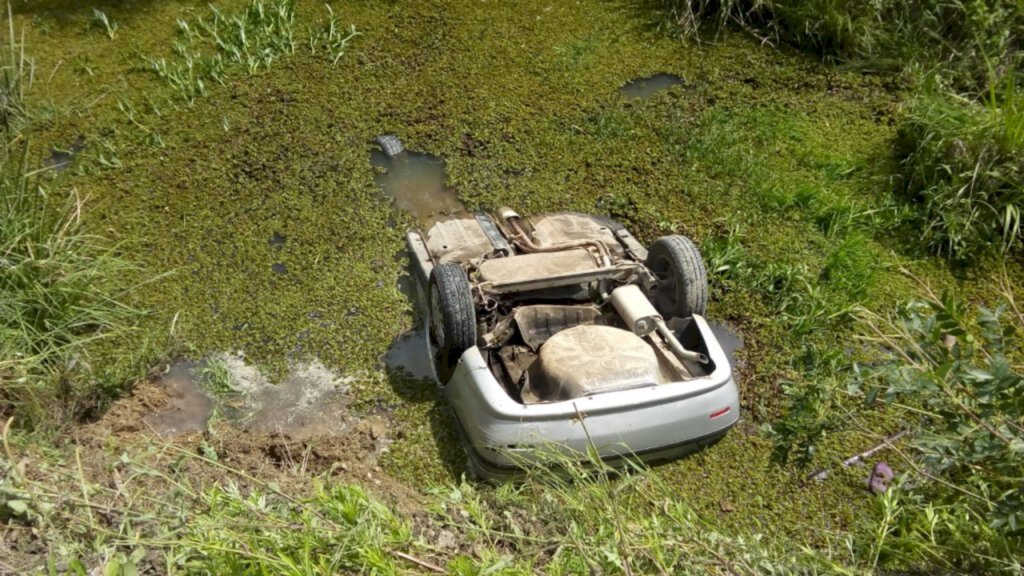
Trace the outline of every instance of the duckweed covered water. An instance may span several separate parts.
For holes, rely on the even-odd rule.
[[[275,382],[284,381],[294,363],[316,361],[351,381],[352,410],[391,410],[398,430],[384,465],[391,474],[420,486],[448,480],[464,472],[451,421],[434,390],[381,356],[415,342],[396,338],[413,327],[412,305],[398,288],[404,230],[456,200],[471,209],[511,204],[524,214],[565,210],[603,213],[621,219],[645,242],[665,233],[685,233],[703,245],[732,233],[743,240],[743,257],[821,270],[834,258],[836,241],[829,216],[878,206],[888,189],[885,179],[897,100],[891,79],[837,71],[811,59],[767,48],[742,35],[724,34],[718,41],[688,46],[652,30],[643,7],[591,0],[574,3],[480,3],[460,0],[441,4],[357,2],[334,6],[339,19],[361,31],[335,64],[298,43],[296,49],[253,75],[233,70],[189,106],[145,64],[147,58],[174,58],[180,18],[207,15],[204,4],[168,1],[103,5],[119,27],[114,40],[94,26],[90,6],[56,1],[18,17],[39,72],[31,93],[52,111],[34,133],[36,161],[85,134],[86,147],[50,186],[76,187],[88,199],[87,221],[144,266],[124,283],[136,286],[132,303],[151,311],[143,332],[164,339],[170,330],[194,358],[240,350]],[[829,483],[802,487],[799,474],[770,463],[770,444],[755,428],[778,412],[780,382],[794,377],[784,328],[756,296],[715,283],[708,317],[730,322],[743,334],[739,379],[745,420],[723,442],[693,458],[657,469],[678,482],[681,497],[724,525],[794,533],[807,542],[819,539],[822,530],[844,530],[868,509],[860,480],[839,474]],[[884,307],[913,292],[913,285],[896,271],[900,265],[947,285],[957,281],[945,269],[907,256],[899,240],[882,234],[864,239],[876,273],[869,277],[867,304]],[[409,149],[427,151],[446,162],[416,156],[407,177],[375,155],[374,137],[398,131]],[[644,98],[619,91],[635,78],[648,78],[643,90],[686,77],[686,89],[655,90]],[[295,12],[297,33],[323,24],[324,9],[303,2]],[[855,441],[837,436],[818,453],[818,464],[846,457]],[[428,191],[407,211],[390,202]],[[225,14],[241,9],[243,0],[216,2]]]

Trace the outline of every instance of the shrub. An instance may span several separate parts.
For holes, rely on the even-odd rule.
[[[733,23],[766,37],[780,40],[824,56],[845,60],[864,59],[886,67],[903,66],[916,62],[929,67],[938,65],[957,89],[978,89],[987,85],[993,75],[1000,76],[1019,67],[1022,61],[1020,52],[1024,41],[1024,5],[1013,0],[662,0],[659,13],[683,35],[694,36],[708,23],[720,28]]]
[[[881,411],[911,433],[907,446],[890,446],[889,457],[902,460],[896,468],[906,471],[879,504],[887,523],[877,548],[882,563],[894,567],[929,566],[988,573],[996,570],[1019,573],[1021,566],[1012,551],[1021,548],[1024,531],[1024,406],[1019,395],[1024,385],[1024,370],[1018,362],[1024,349],[1021,334],[1024,318],[1008,291],[1005,303],[997,309],[972,309],[948,293],[938,297],[927,290],[927,298],[907,304],[886,318],[861,309],[860,317],[872,355],[881,359],[866,365],[841,360],[814,372],[826,377],[808,384],[785,389],[790,405],[785,417],[771,426],[777,457],[784,461],[792,455],[805,462],[817,443],[833,431],[852,426],[868,432]]]
[[[980,103],[933,90],[923,92],[908,103],[905,120],[899,132],[897,155],[901,163],[902,193],[918,205],[917,218],[925,241],[935,251],[957,260],[967,260],[986,250],[989,245],[998,245],[1005,251],[1019,244],[1021,233],[1021,212],[1024,207],[1024,101],[1010,82],[1002,94],[993,91]]]
[[[987,519],[990,526],[1012,533],[1024,533],[1024,408],[1020,394],[1024,386],[1024,370],[1012,360],[1020,351],[1019,331],[1024,324],[1024,319],[1015,309],[1009,322],[1003,321],[1007,305],[992,310],[981,307],[972,318],[967,307],[948,293],[940,297],[912,303],[889,319],[867,316],[867,324],[888,353],[888,358],[878,366],[861,368],[853,384],[869,407],[879,403],[915,406],[914,460],[925,479],[936,481],[928,485],[941,500],[956,503],[970,515]]]

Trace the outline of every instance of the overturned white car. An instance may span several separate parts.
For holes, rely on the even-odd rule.
[[[413,270],[422,290],[431,355],[436,375],[466,440],[472,472],[487,478],[508,476],[536,457],[540,448],[583,454],[592,445],[603,460],[614,460],[634,455],[648,462],[674,458],[714,442],[736,423],[739,415],[738,394],[729,361],[704,318],[708,282],[701,257],[693,242],[682,236],[663,236],[646,249],[622,226],[606,218],[574,213],[545,214],[525,219],[508,208],[493,214],[479,213],[448,217],[435,222],[428,230],[409,232],[407,240]]]

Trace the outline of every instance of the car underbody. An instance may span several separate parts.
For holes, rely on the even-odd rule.
[[[407,236],[413,270],[423,290],[431,352],[436,372],[468,442],[475,470],[486,477],[533,459],[540,445],[549,445],[562,452],[586,450],[589,442],[605,458],[672,452],[673,447],[690,447],[723,434],[738,418],[737,394],[728,362],[702,316],[706,302],[706,280],[700,255],[689,240],[679,236],[662,238],[647,250],[621,225],[607,218],[575,213],[543,214],[524,219],[508,208],[494,213],[461,214],[442,218],[424,232],[412,231]]]

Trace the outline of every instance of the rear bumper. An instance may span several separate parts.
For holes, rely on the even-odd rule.
[[[639,453],[632,452],[602,456],[602,462],[613,467],[626,466],[627,459],[653,465],[679,459],[709,447],[723,438],[732,426],[730,425],[725,428],[705,436],[688,440],[675,445],[654,449]],[[526,472],[522,465],[528,463],[519,458],[520,464],[511,464],[500,463],[488,458],[486,453],[476,449],[470,444],[466,442],[466,451],[468,459],[468,469],[478,478],[490,480],[511,480],[524,477]],[[591,465],[586,455],[581,453],[576,460],[583,466]],[[460,432],[465,441],[465,431],[460,428]]]
[[[501,477],[551,451],[557,451],[569,456],[585,454],[591,444],[603,460],[613,460],[632,455],[649,462],[677,457],[701,448],[719,438],[738,421],[739,413],[738,393],[728,361],[703,318],[695,317],[717,369],[711,375],[693,380],[584,397],[555,403],[524,405],[512,400],[493,376],[478,349],[472,348],[463,355],[452,379],[443,392],[454,412],[464,435],[474,468],[485,477]]]

